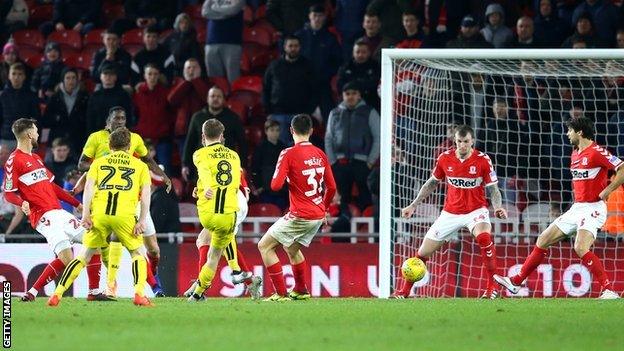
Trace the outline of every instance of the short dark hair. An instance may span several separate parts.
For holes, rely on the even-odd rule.
[[[594,139],[594,122],[589,118],[583,116],[575,118],[572,118],[566,121],[566,126],[576,132],[582,132],[582,136],[587,139],[592,140]]]
[[[156,35],[160,34],[160,31],[157,25],[150,25],[152,26],[145,27],[143,31],[143,34],[156,34]]]
[[[368,43],[363,39],[365,38],[360,38],[356,40],[353,45],[356,46],[365,46],[369,47]]]
[[[283,41],[284,45],[285,45],[287,41],[291,40],[295,40],[301,43],[301,41],[299,37],[295,35],[291,34],[289,34],[284,36]]]
[[[204,122],[202,130],[206,138],[211,139],[215,139],[221,135],[224,131],[225,129],[223,124],[218,120],[214,118],[211,118]]]
[[[325,9],[323,5],[317,4],[316,4],[309,7],[309,13],[325,13]]]
[[[121,106],[114,106],[109,109],[108,114],[106,121],[108,122],[117,112],[126,112],[125,108]]]
[[[20,71],[23,73],[27,72],[26,71],[25,65],[23,63],[19,62],[16,62],[10,65],[10,70],[13,70]]]
[[[24,131],[25,131],[32,128],[37,125],[35,124],[38,122],[34,119],[26,118],[20,118],[13,122],[11,129],[12,129],[13,134],[17,137],[21,136]]]
[[[130,147],[131,135],[129,130],[125,127],[120,127],[115,130],[110,134],[109,141],[109,146],[111,150],[125,150]]]
[[[474,132],[474,130],[468,125],[464,124],[458,126],[455,133],[460,137],[466,137],[469,133],[473,139],[475,135]]]
[[[412,9],[408,9],[404,11],[403,10],[402,16],[413,16],[418,20],[420,20],[419,14],[414,10]]]
[[[118,31],[114,28],[112,27],[108,27],[102,34],[102,36],[107,34],[111,34],[115,35],[119,37],[120,35]]]
[[[277,121],[269,118],[269,119],[266,120],[264,124],[264,129],[265,131],[269,129],[269,128],[276,127],[280,127],[280,123]]]
[[[65,146],[70,147],[70,145],[69,141],[65,138],[61,137],[56,137],[52,142],[52,148],[58,147],[61,146]]]
[[[156,69],[160,74],[161,70],[159,66],[155,63],[151,62],[145,65],[143,71],[146,72],[148,68]]]
[[[307,114],[299,114],[293,117],[291,122],[291,126],[296,135],[309,135],[313,125],[311,117]]]

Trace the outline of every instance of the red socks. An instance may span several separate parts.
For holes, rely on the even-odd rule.
[[[483,263],[488,273],[488,287],[491,287],[495,285],[495,283],[493,279],[493,275],[497,273],[497,262],[495,246],[492,240],[490,233],[485,232],[478,234],[475,238],[480,247]]]
[[[405,297],[409,297],[410,294],[414,283],[404,280],[401,288],[395,291],[395,294],[398,295]],[[428,258],[424,257],[422,257],[417,254],[415,257],[417,257],[422,260],[424,264],[427,262]]]
[[[49,263],[45,268],[34,284],[32,288],[38,292],[42,290],[49,282],[55,279],[58,275],[62,273],[65,266],[63,262],[57,258]]]
[[[159,257],[160,256],[153,256],[148,253],[147,252],[147,256],[149,264],[149,268],[152,272],[153,275],[156,275],[158,271]]]
[[[603,265],[600,260],[593,252],[589,251],[582,257],[582,261],[585,266],[589,269],[595,279],[597,279],[600,284],[602,289],[605,290],[605,289],[612,290],[612,285],[608,278]]]
[[[515,285],[520,285],[540,264],[546,256],[548,251],[547,249],[543,249],[536,246],[534,248],[522,266],[520,271],[518,275],[510,278],[511,282]]]
[[[100,272],[102,263],[101,261],[100,254],[94,254],[89,262],[86,267],[88,279],[89,290],[95,290],[99,288],[100,278]]]
[[[267,267],[267,271],[272,282],[276,293],[282,296],[286,296],[287,292],[285,284],[285,280],[283,274],[281,263],[279,261],[273,265]]]
[[[153,288],[156,286],[157,282],[155,278],[154,273],[151,268],[152,267],[146,267],[146,271],[147,273],[146,277],[146,281],[149,285],[152,289]]]
[[[209,245],[204,245],[198,248],[199,253],[198,270],[198,275],[201,270],[201,269],[206,262],[207,260],[207,254],[209,249]]]
[[[307,285],[306,285],[308,269],[308,265],[304,259],[303,261],[297,264],[292,265],[292,268],[295,281],[295,287],[292,289],[296,292],[301,293],[308,293]]]
[[[248,265],[247,264],[245,259],[241,251],[237,248],[237,259],[239,266],[241,269],[241,271],[246,272],[251,271]],[[246,285],[250,285],[252,281],[250,277],[244,281],[245,286]]]

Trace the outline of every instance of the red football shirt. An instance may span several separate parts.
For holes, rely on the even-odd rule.
[[[595,202],[600,201],[599,193],[607,186],[607,178],[609,170],[617,170],[624,162],[604,148],[593,142],[591,145],[579,153],[577,149],[573,150],[571,158],[571,162],[572,184],[576,202]]]
[[[454,214],[467,214],[477,209],[487,207],[487,203],[485,193],[485,186],[491,185],[497,183],[497,177],[491,160],[487,154],[474,149],[471,156],[463,161],[458,158],[455,153],[455,149],[451,149],[442,153],[438,158],[431,176],[440,181],[446,179],[447,187],[447,193],[444,205],[444,211]]]
[[[5,192],[13,192],[18,191],[23,200],[29,202],[30,210],[29,220],[33,228],[36,227],[41,216],[48,211],[62,208],[52,185],[54,175],[45,167],[43,162],[37,154],[29,154],[17,149],[10,156],[5,164],[5,175],[3,187]]]
[[[273,192],[281,189],[287,180],[289,185],[290,214],[299,218],[315,220],[324,218],[326,210],[329,206],[336,190],[336,185],[331,167],[324,152],[309,142],[302,142],[283,150],[279,155],[271,185]]]

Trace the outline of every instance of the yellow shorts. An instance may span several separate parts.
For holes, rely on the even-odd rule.
[[[137,237],[133,236],[133,232],[136,222],[136,218],[133,216],[120,216],[98,215],[92,216],[93,226],[83,237],[83,245],[88,248],[96,248],[109,246],[107,239],[112,231],[116,235],[120,243],[130,251],[138,249],[143,243],[142,234]]]
[[[214,214],[204,215],[200,214],[199,218],[202,225],[205,228],[211,233],[211,246],[220,249],[224,249],[233,240],[236,223],[236,213],[232,213],[228,214]]]

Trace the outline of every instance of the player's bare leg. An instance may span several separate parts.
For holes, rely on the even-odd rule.
[[[485,267],[488,274],[488,284],[486,290],[481,297],[485,299],[496,299],[499,295],[496,282],[493,276],[497,274],[497,258],[495,246],[491,234],[491,224],[486,222],[480,222],[482,223],[477,223],[473,229],[472,234],[474,237],[480,248],[483,264]]]
[[[273,284],[275,292],[272,296],[266,299],[265,301],[286,301],[291,299],[287,295],[288,293],[286,289],[281,263],[278,256],[277,257],[276,248],[281,244],[269,234],[265,234],[258,243],[258,248],[262,257],[264,265],[267,269],[270,278]]]
[[[581,259],[583,263],[590,271],[594,279],[598,280],[601,286],[602,292],[599,298],[602,299],[618,299],[619,295],[613,291],[612,284],[608,278],[601,260],[590,250],[595,240],[594,235],[590,232],[583,229],[578,230],[574,245],[574,249],[576,253]]]
[[[212,246],[208,249],[207,261],[204,265],[199,273],[198,280],[198,284],[193,293],[189,298],[188,301],[193,302],[200,301],[206,289],[210,287],[213,279],[215,275],[218,264],[220,258],[223,253],[223,249]]]
[[[301,249],[302,245],[296,242],[288,247],[283,247],[289,258],[292,268],[295,281],[295,287],[289,292],[288,296],[293,300],[308,300],[311,296],[306,284],[309,268]]]
[[[445,241],[439,241],[433,240],[429,238],[425,238],[421,244],[419,248],[415,257],[420,258],[425,264],[432,254],[439,250],[443,245]],[[401,299],[409,297],[410,294],[413,287],[413,282],[404,281],[400,289],[396,290],[392,296],[394,298]]]
[[[523,264],[519,273],[512,277],[501,276],[496,274],[494,276],[494,280],[504,287],[513,294],[518,293],[524,280],[539,266],[546,256],[549,247],[565,238],[565,234],[553,223],[540,234],[537,240],[536,245]]]

